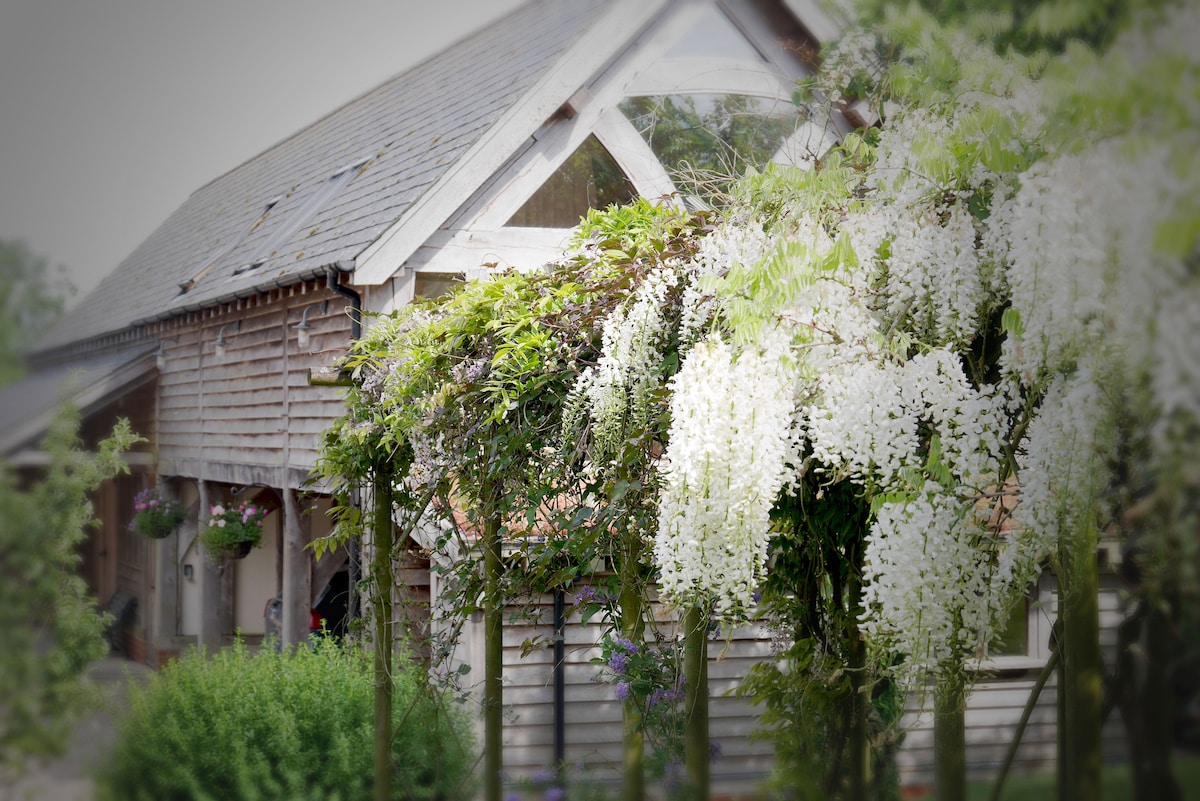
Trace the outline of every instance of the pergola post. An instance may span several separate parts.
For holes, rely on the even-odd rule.
[[[284,647],[307,642],[310,628],[311,589],[311,567],[307,547],[311,526],[310,518],[302,514],[296,491],[286,487],[282,492],[283,504],[283,532],[282,559],[283,565],[281,642]]]

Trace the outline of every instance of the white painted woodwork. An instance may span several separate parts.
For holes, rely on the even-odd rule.
[[[412,254],[458,207],[485,180],[503,165],[537,126],[547,119],[600,69],[609,57],[608,42],[625,40],[637,33],[665,6],[665,0],[615,0],[608,11],[563,54],[558,63],[517,103],[420,197],[406,213],[358,257],[353,282],[357,285],[376,285],[385,282]]]

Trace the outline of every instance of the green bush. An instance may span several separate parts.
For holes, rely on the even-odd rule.
[[[266,646],[253,655],[240,643],[207,659],[196,651],[170,664],[131,697],[129,714],[121,720],[113,759],[97,778],[100,801],[366,801],[372,797],[373,675],[370,654],[322,638],[312,649],[277,651]],[[469,799],[474,747],[464,715],[442,696],[428,688],[419,669],[401,664],[396,668],[394,704],[395,737],[393,743],[394,799]]]

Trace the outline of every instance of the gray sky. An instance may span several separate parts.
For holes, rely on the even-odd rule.
[[[142,241],[196,189],[316,119],[516,7],[523,0],[201,0],[0,0],[0,238],[23,239],[34,252],[68,268],[81,297]]]

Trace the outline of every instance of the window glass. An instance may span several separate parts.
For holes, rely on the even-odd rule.
[[[613,204],[621,205],[636,199],[637,193],[614,159],[594,135],[589,135],[565,161],[507,222],[506,226],[558,228],[573,228],[590,209],[601,209]]]
[[[795,106],[785,101],[747,95],[699,93],[625,98],[620,104],[621,111],[642,136],[679,188],[705,198],[724,191],[733,180],[745,173],[749,166],[759,171],[787,147],[788,139],[804,121]]]
[[[736,28],[726,15],[714,6],[707,6],[702,13],[700,18],[692,27],[665,55],[669,58],[730,58],[744,60],[763,61],[757,50]]]
[[[414,290],[414,297],[436,299],[450,292],[454,287],[462,282],[464,278],[461,274],[450,273],[417,272],[415,277]]]
[[[1015,605],[997,640],[988,647],[987,652],[989,656],[1022,656],[1029,654],[1029,599],[1028,595]]]

